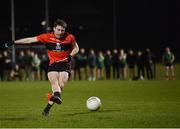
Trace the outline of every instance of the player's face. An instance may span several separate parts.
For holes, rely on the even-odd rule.
[[[170,52],[170,48],[166,48],[166,50],[165,48],[166,52]]]
[[[61,38],[65,32],[65,28],[61,26],[57,25],[59,26],[57,26],[53,28],[55,36],[58,38]]]

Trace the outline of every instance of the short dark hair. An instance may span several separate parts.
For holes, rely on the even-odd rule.
[[[58,26],[58,25],[63,27],[66,28],[67,28],[67,24],[64,20],[58,19],[54,22],[54,27]]]

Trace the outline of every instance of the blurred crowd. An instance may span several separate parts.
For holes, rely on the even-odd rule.
[[[155,56],[148,47],[143,51],[135,51],[131,49],[126,51],[123,49],[117,49],[102,51],[96,51],[92,49],[87,50],[81,47],[79,53],[73,58],[72,63],[72,68],[70,80],[86,80],[90,81],[101,80],[128,80],[126,79],[133,80],[144,80],[142,79],[152,80],[156,78]],[[17,50],[16,59],[16,63],[12,63],[11,53],[7,51],[3,51],[0,55],[0,80],[5,81],[18,80],[22,81],[29,80],[47,80],[47,71],[49,63],[48,57],[47,57],[46,53],[40,53],[40,52],[28,49],[24,50]]]
[[[151,52],[149,48],[146,49],[145,52],[141,51],[137,51],[136,54],[132,49],[127,51],[126,53],[124,49],[113,49],[112,51],[108,50],[104,51],[106,52],[100,51],[96,52],[92,49],[91,48],[88,52],[83,48],[81,48],[80,51],[74,59],[72,79],[77,80],[84,80],[95,81],[96,79],[101,80],[105,79],[108,80],[112,79],[115,80],[123,80],[128,79],[132,80],[143,79],[146,77],[149,80],[155,79],[155,63],[154,56]]]
[[[18,80],[22,81],[27,80],[47,80],[47,70],[49,62],[48,58],[46,54],[41,54],[35,51],[29,49],[24,51],[22,50],[17,52],[16,58],[16,62],[14,63],[13,63],[11,55],[11,53],[7,51],[3,51],[3,53],[0,53],[0,79],[4,81]]]

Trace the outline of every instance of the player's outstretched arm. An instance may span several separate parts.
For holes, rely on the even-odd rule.
[[[17,40],[14,41],[16,45],[17,44],[29,44],[33,43],[38,42],[37,38],[35,37],[27,37],[29,38],[24,38]]]

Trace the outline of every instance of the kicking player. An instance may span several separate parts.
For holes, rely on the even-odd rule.
[[[15,44],[28,44],[38,42],[43,43],[46,47],[48,56],[50,61],[49,63],[48,74],[48,78],[50,82],[52,89],[53,94],[48,94],[48,100],[49,100],[47,105],[44,109],[42,113],[42,115],[46,116],[48,115],[50,110],[54,103],[60,104],[62,103],[61,94],[63,88],[68,80],[69,76],[70,78],[71,65],[70,65],[72,57],[78,53],[79,49],[78,45],[73,35],[66,32],[64,31],[67,27],[67,23],[61,19],[57,19],[54,23],[53,30],[53,32],[45,33],[34,37],[30,37],[24,38],[10,42],[6,42],[0,45],[2,46],[0,47],[7,48]]]

